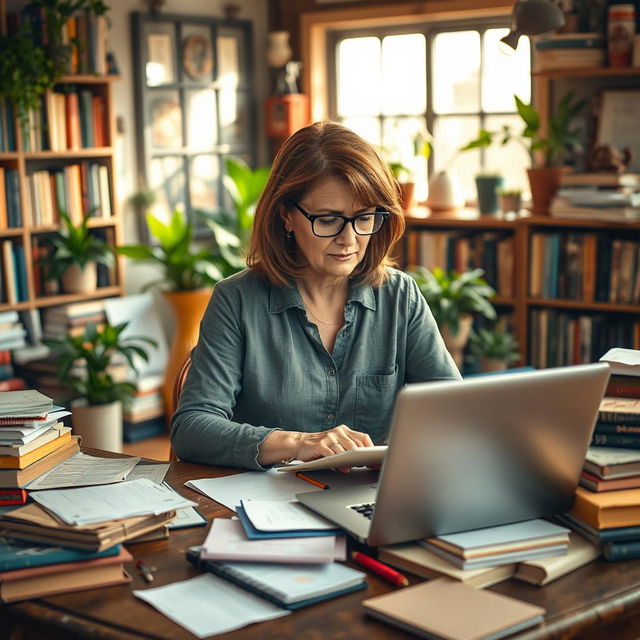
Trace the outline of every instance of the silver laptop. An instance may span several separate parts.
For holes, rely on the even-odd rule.
[[[492,526],[562,513],[570,508],[610,371],[606,363],[476,377],[460,382],[439,382],[408,384],[397,395],[388,449],[378,484],[298,494],[300,502],[334,522],[361,541],[373,546],[407,541],[436,535]]]

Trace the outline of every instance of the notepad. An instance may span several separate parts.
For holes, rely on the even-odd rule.
[[[363,601],[367,614],[426,638],[440,638],[450,640],[495,640],[541,623],[545,612],[543,608],[494,592],[475,589],[459,582],[444,577]]]
[[[187,559],[195,565],[226,579],[280,606],[293,610],[366,587],[366,574],[338,563],[305,565],[297,564],[220,562],[202,559],[199,547],[191,547],[187,553]]]
[[[297,538],[248,540],[240,522],[236,520],[217,518],[213,522],[203,545],[202,555],[203,559],[218,560],[231,560],[253,562],[300,563],[310,564],[325,563],[346,559],[346,536],[305,537]]]
[[[323,530],[335,530],[335,524],[311,511],[298,502],[282,501],[242,500],[242,506],[248,518],[256,529],[267,532],[290,531]]]

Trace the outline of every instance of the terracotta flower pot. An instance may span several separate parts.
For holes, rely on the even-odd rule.
[[[462,370],[464,349],[468,341],[473,322],[473,317],[469,315],[460,316],[458,332],[453,334],[448,326],[441,327],[440,330],[442,337],[449,352],[453,358],[455,363],[461,371]]]
[[[93,292],[96,288],[97,284],[97,262],[90,262],[85,265],[84,269],[80,268],[77,264],[70,265],[64,272],[61,277],[62,286],[65,293],[76,293],[80,294]]]
[[[531,168],[527,170],[532,197],[532,209],[533,213],[541,215],[549,215],[549,209],[552,201],[560,185],[560,178],[562,174],[562,167],[543,167],[541,168]]]
[[[410,210],[413,204],[413,200],[415,187],[415,183],[411,182],[404,183],[400,183],[401,197],[401,204],[404,212],[406,212]]]
[[[508,360],[501,358],[488,358],[486,357],[481,359],[481,370],[484,372],[492,372],[503,371],[508,369]]]
[[[173,405],[173,386],[185,360],[196,343],[198,338],[200,322],[212,293],[212,289],[202,289],[191,291],[164,292],[164,297],[172,308],[175,320],[175,327],[169,353],[163,389],[167,421],[170,421],[175,409]]]

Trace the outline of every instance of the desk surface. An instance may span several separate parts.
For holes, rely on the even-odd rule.
[[[9,605],[0,605],[0,637],[5,638],[64,640],[89,637],[106,640],[131,640],[138,638],[169,640],[194,639],[192,635],[131,594],[132,590],[159,586],[193,577],[200,573],[185,560],[185,552],[188,547],[203,541],[207,529],[200,527],[172,531],[169,539],[129,546],[133,556],[156,568],[154,585],[147,585],[133,566],[127,567],[133,578],[132,584],[73,593]],[[491,589],[545,607],[547,611],[546,623],[517,637],[528,640],[547,638],[632,639],[640,635],[640,560],[609,564],[597,561],[543,588],[534,587],[511,579]],[[368,589],[305,608],[279,620],[257,624],[217,637],[233,640],[253,640],[293,638],[297,640],[374,638],[382,640],[409,637],[406,633],[365,616],[360,603],[365,598],[387,592],[392,588],[374,576],[368,576]],[[229,510],[183,486],[186,480],[227,475],[234,471],[185,463],[173,463],[166,479],[176,490],[198,503],[198,509],[207,518],[230,515]]]

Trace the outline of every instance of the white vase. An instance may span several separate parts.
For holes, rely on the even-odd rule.
[[[273,31],[268,34],[268,40],[266,54],[266,59],[269,66],[275,68],[279,68],[284,67],[287,62],[291,59],[293,53],[289,41],[289,31]]]
[[[429,208],[433,211],[453,211],[464,207],[465,201],[464,190],[460,181],[456,176],[446,171],[439,171],[434,174],[429,181],[429,191],[426,203]]]
[[[83,447],[102,449],[107,451],[122,452],[123,419],[122,404],[118,401],[102,405],[88,405],[86,399],[82,398],[72,402],[71,406],[72,414],[72,430],[75,435],[81,436],[81,443]]]
[[[61,277],[62,286],[65,293],[89,293],[95,291],[97,284],[97,266],[96,262],[88,262],[83,269],[76,264],[70,265],[64,272]]]

